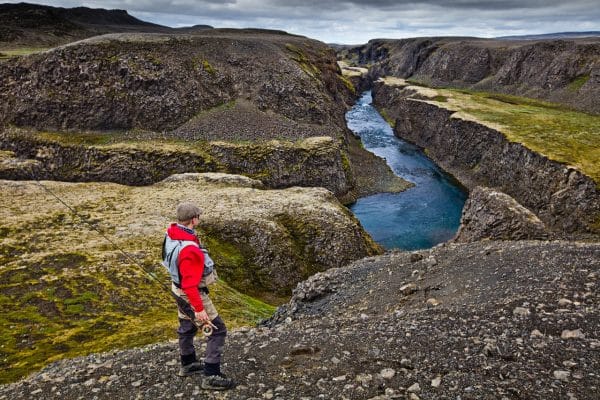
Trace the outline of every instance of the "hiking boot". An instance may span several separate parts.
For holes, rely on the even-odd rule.
[[[209,390],[226,390],[234,388],[236,385],[233,379],[227,378],[224,374],[205,376],[203,376],[201,384],[202,389]]]
[[[184,377],[202,373],[204,369],[204,364],[200,361],[196,361],[189,364],[183,365],[180,368],[178,375]]]

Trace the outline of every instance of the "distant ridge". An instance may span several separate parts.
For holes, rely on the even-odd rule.
[[[56,7],[24,3],[12,4],[0,4],[0,46],[5,47],[31,46],[38,47],[54,46],[106,33],[135,32],[164,33],[191,33],[198,30],[210,29],[213,27],[206,25],[197,25],[190,27],[176,29],[140,20],[132,16],[125,10],[112,10],[83,7],[69,8]]]
[[[600,31],[588,31],[584,32],[564,32],[543,34],[523,35],[509,36],[505,36],[497,37],[497,39],[520,40],[530,40],[553,39],[564,39],[577,38],[596,37],[600,37]]]

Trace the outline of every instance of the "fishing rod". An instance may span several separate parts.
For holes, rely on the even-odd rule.
[[[110,238],[106,235],[96,226],[80,215],[77,211],[51,190],[47,186],[43,185],[34,173],[32,167],[29,172],[33,180],[45,191],[53,197],[70,211],[75,216],[98,234],[131,262],[147,275],[150,279],[171,295],[175,299],[179,312],[194,324],[196,328],[200,329],[205,336],[210,336],[217,327],[209,321],[201,322],[196,319],[195,315],[188,302],[176,294],[163,282],[159,280],[131,255],[124,250]]]

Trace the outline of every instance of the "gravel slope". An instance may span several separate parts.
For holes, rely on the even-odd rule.
[[[0,399],[41,398],[85,399],[178,398],[242,399],[394,399],[596,399],[600,383],[598,283],[600,260],[600,244],[522,241],[518,242],[484,242],[446,245],[420,252],[394,252],[361,260],[347,267],[330,270],[312,277],[298,286],[290,303],[280,309],[270,322],[271,328],[249,329],[232,333],[227,344],[225,369],[241,383],[237,389],[224,393],[200,391],[198,378],[177,378],[177,348],[175,342],[158,344],[144,348],[98,355],[55,363],[24,381],[0,388]]]

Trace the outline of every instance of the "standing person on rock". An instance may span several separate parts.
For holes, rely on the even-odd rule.
[[[202,248],[195,230],[199,223],[200,208],[191,202],[183,202],[176,207],[177,223],[172,223],[168,228],[163,245],[163,265],[168,269],[172,279],[172,290],[176,295],[185,300],[184,307],[180,303],[178,312],[179,322],[178,334],[181,362],[179,376],[188,376],[204,372],[201,385],[203,389],[221,390],[232,389],[236,383],[221,373],[220,366],[227,330],[225,325],[208,295],[210,290],[206,287],[217,279],[213,268],[214,264],[206,251]],[[207,336],[207,342],[204,363],[197,361],[193,340],[198,330],[197,325],[210,324],[213,328],[211,334]],[[193,314],[196,323],[191,320]]]

